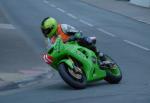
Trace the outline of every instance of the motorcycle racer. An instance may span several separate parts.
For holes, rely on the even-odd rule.
[[[41,23],[41,30],[43,34],[46,39],[47,44],[48,42],[55,43],[56,38],[59,36],[64,41],[62,42],[76,41],[82,46],[83,46],[94,51],[96,55],[100,61],[100,66],[106,67],[104,66],[110,66],[108,67],[112,66],[113,63],[110,62],[106,60],[106,59],[103,53],[100,53],[97,49],[95,45],[96,43],[96,37],[87,37],[82,35],[82,32],[81,32],[74,27],[67,24],[60,24],[56,21],[57,20],[51,17],[48,17],[44,19]],[[45,62],[49,64],[50,61],[48,60],[50,59],[48,55],[46,53],[43,57]]]

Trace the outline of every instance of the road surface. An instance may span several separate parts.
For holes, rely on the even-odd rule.
[[[82,30],[85,35],[89,36],[93,35],[97,37],[97,47],[102,51],[109,55],[119,64],[122,69],[123,75],[123,79],[121,83],[115,85],[111,85],[103,81],[89,85],[86,89],[82,90],[74,90],[69,87],[63,82],[57,73],[48,81],[44,84],[38,84],[35,86],[28,86],[28,87],[0,93],[0,103],[11,103],[9,102],[18,103],[77,103],[98,103],[102,102],[107,103],[111,102],[132,103],[134,102],[139,103],[150,103],[150,80],[149,82],[150,74],[150,64],[149,60],[150,56],[150,40],[149,42],[150,34],[150,25],[146,24],[106,11],[84,3],[79,0],[10,0],[12,1],[5,0],[1,0],[1,6],[2,10],[5,14],[10,23],[14,26],[19,33],[15,36],[21,38],[28,45],[24,46],[25,51],[31,50],[31,52],[25,53],[27,59],[21,62],[21,54],[17,47],[14,50],[19,59],[13,58],[16,64],[7,65],[7,69],[10,69],[10,72],[13,71],[10,67],[15,65],[14,69],[18,71],[17,67],[17,63],[22,65],[18,65],[24,67],[24,62],[27,61],[25,64],[28,68],[47,68],[46,64],[45,64],[39,59],[45,48],[44,39],[41,33],[40,28],[40,23],[44,17],[51,16],[57,19],[61,23],[66,23],[75,26],[77,29]],[[1,26],[0,32],[8,33],[10,35],[7,42],[13,38],[14,33],[9,33],[11,31],[4,31]],[[0,44],[4,48],[10,45],[4,44]],[[6,57],[1,51],[0,54],[4,59]],[[2,40],[3,36],[0,36]],[[0,41],[4,43],[5,41]],[[3,65],[3,67],[7,64]],[[19,50],[23,51],[22,49]]]

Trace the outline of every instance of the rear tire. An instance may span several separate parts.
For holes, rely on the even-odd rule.
[[[107,69],[106,72],[106,78],[105,79],[108,83],[113,84],[118,84],[122,79],[122,73],[120,68],[117,64],[112,58],[107,55],[104,55],[106,58],[108,60],[114,63],[115,63],[115,69]]]
[[[108,72],[107,73],[107,77],[105,79],[108,83],[113,84],[118,84],[122,79],[122,74],[121,74],[118,76],[114,76],[112,73]]]
[[[86,86],[86,78],[83,72],[83,74],[82,75],[81,73],[82,77],[81,79],[77,79],[75,78],[70,74],[68,65],[64,64],[66,63],[61,63],[58,68],[59,73],[63,80],[72,87],[76,89],[84,89]]]

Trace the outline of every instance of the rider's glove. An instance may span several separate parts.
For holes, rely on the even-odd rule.
[[[82,34],[79,32],[75,34],[68,39],[67,42],[74,41],[78,40],[78,39],[82,38]]]
[[[74,37],[78,39],[82,38],[82,32],[79,32],[75,34]]]

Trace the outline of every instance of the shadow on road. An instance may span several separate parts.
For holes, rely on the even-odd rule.
[[[59,81],[59,82],[52,84],[50,84],[50,85],[40,89],[45,90],[51,91],[52,89],[52,91],[55,90],[59,90],[63,91],[70,90],[68,91],[72,90],[76,90],[74,89],[64,82],[63,81]],[[103,87],[112,85],[112,84],[110,84],[104,81],[100,81],[102,82],[95,82],[87,84],[87,87],[84,89],[91,88],[97,88],[99,85],[99,87]],[[113,86],[114,85],[116,84],[113,84]]]

